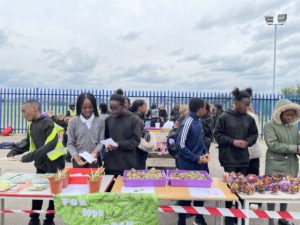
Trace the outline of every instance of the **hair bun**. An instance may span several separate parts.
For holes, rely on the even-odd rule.
[[[245,91],[249,93],[249,97],[251,97],[253,92],[252,88],[248,87],[250,88],[246,88]]]
[[[236,97],[237,96],[238,96],[240,92],[239,87],[238,89],[237,87],[232,90],[232,95]]]

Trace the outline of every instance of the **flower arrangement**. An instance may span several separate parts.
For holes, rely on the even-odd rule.
[[[224,179],[227,183],[232,193],[243,193],[249,195],[253,194],[255,191],[262,194],[268,191],[274,194],[278,194],[279,191],[290,194],[294,194],[299,192],[300,186],[300,177],[295,178],[290,176],[285,176],[280,174],[271,176],[257,176],[253,174],[248,174],[250,175],[245,176],[240,173],[224,173]]]

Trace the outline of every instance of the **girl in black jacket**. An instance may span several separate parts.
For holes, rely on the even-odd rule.
[[[249,164],[249,156],[248,147],[252,146],[256,141],[258,137],[258,131],[256,126],[255,121],[251,116],[247,114],[247,108],[250,104],[250,98],[252,95],[252,89],[250,88],[241,91],[237,88],[232,91],[233,99],[233,109],[228,110],[223,113],[218,119],[215,129],[214,133],[214,137],[217,142],[219,146],[219,159],[220,163],[224,168],[225,172],[240,172],[246,175]],[[228,217],[225,217],[225,225],[233,224],[232,218]],[[232,208],[232,202],[226,202],[226,208]]]
[[[117,147],[111,145],[105,146],[107,152],[104,158],[104,165],[106,169],[106,174],[119,175],[123,175],[124,170],[129,170],[132,168],[138,168],[137,149],[141,139],[142,134],[141,129],[141,122],[139,118],[125,108],[125,100],[123,96],[117,94],[113,94],[110,98],[110,102],[109,103],[111,111],[111,115],[105,121],[106,128],[105,131],[105,138],[112,138],[118,145]]]

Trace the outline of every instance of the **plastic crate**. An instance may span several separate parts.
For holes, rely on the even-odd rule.
[[[166,186],[167,182],[166,175],[164,171],[161,171],[163,178],[161,179],[127,179],[126,176],[129,171],[130,170],[125,170],[124,173],[123,178],[123,182],[124,182],[126,187],[162,187]],[[139,171],[147,171],[145,170],[136,170]]]
[[[212,178],[210,177],[206,171],[199,171],[193,170],[195,171],[189,170],[167,170],[167,179],[169,183],[170,186],[181,187],[211,187],[212,182]],[[171,174],[177,172],[200,172],[205,175],[207,179],[201,180],[183,179],[175,179],[170,177]]]
[[[95,171],[99,168],[68,168],[69,174],[70,174],[69,179],[69,184],[87,184],[88,182],[88,175],[91,171],[91,170]]]

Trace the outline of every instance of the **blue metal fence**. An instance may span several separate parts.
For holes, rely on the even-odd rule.
[[[26,131],[27,124],[22,115],[21,108],[24,101],[31,99],[37,99],[41,104],[41,109],[43,112],[48,111],[52,111],[56,114],[65,114],[70,103],[74,104],[78,95],[83,92],[88,91],[95,95],[98,103],[104,102],[108,104],[109,96],[114,92],[111,90],[97,90],[53,89],[27,88],[0,88],[0,130],[11,125],[16,133],[22,133]],[[158,105],[163,104],[169,113],[176,103],[187,104],[190,98],[195,97],[202,97],[207,100],[210,104],[222,104],[224,109],[230,108],[232,104],[230,93],[212,92],[187,92],[165,91],[146,91],[142,90],[136,91],[127,90],[124,94],[133,100],[139,98],[145,99],[150,106],[154,102]],[[252,103],[254,110],[258,115],[261,123],[261,128],[263,128],[265,122],[271,118],[272,111],[276,101],[285,97],[282,95],[258,94],[253,94]],[[300,96],[289,96],[288,98],[294,102],[300,103]]]

